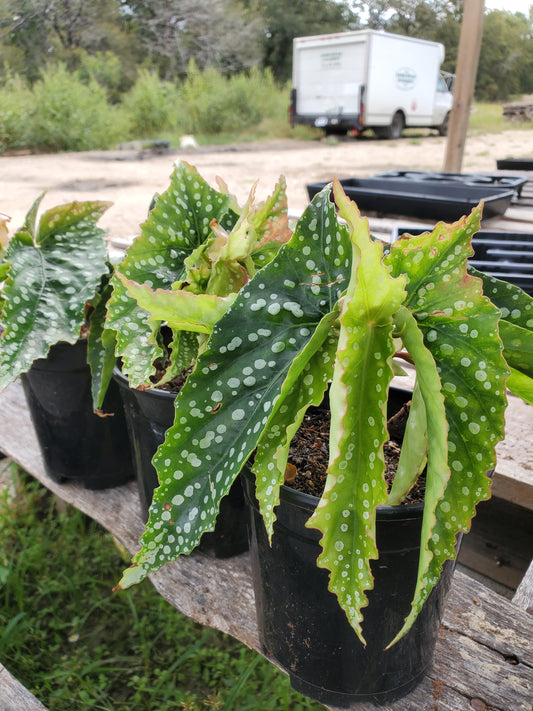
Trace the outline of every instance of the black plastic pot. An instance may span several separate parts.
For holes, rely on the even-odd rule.
[[[127,378],[115,367],[113,377],[119,387],[124,406],[135,473],[138,485],[143,519],[147,520],[154,490],[159,484],[156,471],[152,463],[152,459],[158,447],[164,440],[166,431],[171,427],[174,421],[176,393],[154,388],[143,391],[130,389]],[[205,552],[213,552],[217,558],[227,558],[248,550],[248,513],[240,479],[237,479],[226,496],[222,500],[214,531],[205,533],[200,541],[199,548]]]
[[[47,358],[35,360],[28,373],[22,375],[22,384],[48,475],[56,482],[78,481],[91,490],[114,487],[125,483],[133,478],[133,469],[129,453],[128,436],[122,403],[116,384],[111,382],[104,403],[103,410],[114,415],[102,418],[93,412],[90,369],[87,363],[87,341],[81,340],[73,345],[61,341],[52,347]]]
[[[320,551],[320,531],[304,527],[319,499],[282,485],[271,547],[255,497],[255,477],[248,467],[243,476],[245,494],[252,511],[250,545],[259,629],[265,653],[276,661],[289,675],[293,688],[321,703],[344,707],[359,701],[386,703],[402,697],[415,687],[430,664],[439,629],[444,599],[450,585],[454,563],[446,563],[441,579],[427,601],[411,630],[389,650],[384,649],[396,635],[409,611],[417,577],[423,504],[392,507],[379,507],[377,513],[377,543],[381,557],[371,565],[376,586],[368,593],[369,605],[364,610],[363,632],[367,642],[366,648],[359,641],[334,595],[328,589],[328,572],[315,564]]]

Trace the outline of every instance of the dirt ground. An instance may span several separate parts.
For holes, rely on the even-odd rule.
[[[360,139],[301,141],[288,140],[179,150],[156,155],[148,151],[132,150],[45,155],[0,156],[0,212],[11,216],[11,229],[19,228],[30,205],[43,191],[47,191],[43,208],[74,200],[104,199],[114,203],[99,223],[115,238],[130,240],[138,231],[139,225],[144,221],[153,194],[164,190],[168,184],[174,161],[181,158],[195,165],[206,180],[213,185],[216,176],[221,176],[242,204],[255,180],[259,178],[258,197],[266,197],[281,173],[287,178],[290,211],[301,211],[308,202],[306,183],[348,177],[365,177],[391,169],[431,170],[442,171],[447,139],[421,132],[393,142],[364,137]],[[533,156],[533,131],[509,130],[499,134],[488,134],[467,139],[462,172],[495,172],[497,158]]]

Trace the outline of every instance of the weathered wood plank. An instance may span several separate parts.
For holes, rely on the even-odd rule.
[[[533,101],[529,100],[520,102],[515,102],[503,105],[503,115],[505,119],[517,122],[525,122],[533,119]]]
[[[459,635],[449,629],[439,636],[439,652],[435,658],[434,671],[444,680],[453,674],[457,675],[454,685],[456,691],[472,699],[477,698],[484,701],[488,708],[504,711],[531,711],[531,701],[533,697],[533,674],[531,668],[521,663],[508,662],[500,657],[491,650],[465,635]]]
[[[454,578],[454,589],[447,602],[443,625],[451,631],[468,637],[487,649],[493,650],[501,659],[516,657],[519,662],[531,670],[533,666],[533,649],[531,643],[533,631],[533,617],[502,596],[489,589],[480,582],[456,571]]]
[[[528,648],[533,632],[533,617],[465,575],[456,572],[445,613],[433,665],[419,687],[403,700],[381,707],[383,711],[472,711],[472,699],[480,699],[493,711],[522,711],[532,685],[531,652]],[[175,607],[199,622],[230,634],[248,646],[262,653],[255,612],[248,554],[227,560],[219,560],[198,552],[168,565],[150,577],[158,592]],[[20,387],[15,383],[0,395],[0,448],[60,497],[91,516],[108,530],[131,552],[138,548],[137,540],[143,529],[135,484],[104,491],[89,491],[75,484],[57,485],[46,476]],[[371,704],[352,705],[358,711],[372,711],[375,707]],[[517,664],[509,664],[506,659],[516,660]]]
[[[490,218],[482,221],[482,228],[489,230],[499,230],[509,232],[527,232],[531,233],[533,230],[533,207],[511,205],[506,211],[504,216]]]
[[[499,588],[493,586],[494,581],[507,589],[506,597],[511,598],[514,590],[518,587],[530,563],[533,550],[533,540],[532,511],[494,496],[488,501],[484,502],[477,507],[477,514],[473,521],[469,535],[464,538],[459,555],[459,562],[471,570],[491,579],[490,587],[498,592]]]
[[[527,611],[528,613],[533,614],[533,560],[532,560],[524,576],[513,597],[513,603],[519,607]]]
[[[0,663],[0,711],[47,711],[46,707],[32,694]]]

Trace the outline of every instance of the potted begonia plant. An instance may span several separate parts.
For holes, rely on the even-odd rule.
[[[148,218],[117,268],[112,280],[113,292],[107,306],[106,329],[117,334],[115,354],[121,358],[122,369],[115,368],[114,377],[120,386],[125,406],[143,515],[147,518],[153,492],[158,482],[151,460],[166,431],[174,423],[174,399],[203,349],[215,323],[231,305],[237,293],[259,269],[269,262],[279,248],[289,237],[285,185],[281,178],[268,200],[258,203],[255,199],[255,185],[242,208],[221,182],[218,190],[210,186],[192,165],[180,161],[174,169],[168,190],[155,198]],[[241,484],[237,483],[223,500],[215,534],[203,536],[202,545],[208,544],[221,556],[237,553],[248,547],[244,501]]]
[[[6,220],[1,228],[0,281],[4,280],[0,295],[0,391],[20,375],[48,474],[56,481],[76,480],[91,488],[104,488],[125,483],[133,476],[127,446],[127,432],[118,387],[110,387],[106,395],[114,364],[113,347],[105,347],[100,338],[112,267],[109,262],[104,232],[96,223],[111,203],[99,202],[75,202],[48,209],[37,219],[42,195],[30,209],[22,227],[7,240]]]
[[[324,702],[342,705],[358,699],[383,700],[405,694],[420,677],[429,662],[438,627],[441,600],[449,574],[447,562],[455,559],[457,538],[468,529],[477,504],[490,496],[490,473],[495,463],[494,445],[503,438],[506,384],[531,403],[533,376],[533,300],[514,286],[469,273],[470,239],[479,228],[481,207],[452,225],[438,224],[432,232],[400,239],[388,248],[370,238],[367,224],[336,182],[334,188],[338,215],[327,188],[317,195],[302,215],[292,237],[269,264],[241,289],[231,307],[215,326],[211,338],[176,401],[177,419],[153,460],[160,479],[139,551],[117,587],[128,587],[195,546],[203,532],[213,528],[219,502],[250,459],[255,477],[245,477],[262,519],[255,515],[252,542],[262,537],[271,543],[273,554],[252,551],[259,619],[265,649],[290,675],[293,686]],[[327,391],[330,414],[328,475],[322,496],[296,505],[296,513],[285,512],[292,495],[285,481],[290,443],[312,406],[320,406]],[[384,444],[389,438],[387,405],[397,354],[415,365],[416,375],[398,466],[390,490],[384,478]],[[294,557],[283,575],[276,574],[283,600],[278,610],[264,584],[286,547]],[[422,505],[400,505],[421,475],[426,479]],[[318,609],[311,611],[309,554],[323,589],[317,596]],[[283,546],[280,536],[291,518],[300,519],[290,545]],[[388,522],[400,510],[400,529],[388,532]],[[407,605],[395,594],[401,586],[411,598]],[[387,575],[391,559],[401,563]],[[337,613],[323,607],[333,601]],[[373,614],[375,603],[385,607]]]

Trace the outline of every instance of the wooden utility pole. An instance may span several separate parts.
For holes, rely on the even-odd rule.
[[[471,106],[475,85],[483,30],[484,8],[484,0],[465,0],[458,52],[454,93],[454,102],[450,117],[445,159],[443,170],[447,172],[461,172],[462,163]]]

